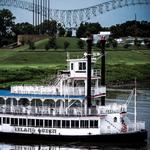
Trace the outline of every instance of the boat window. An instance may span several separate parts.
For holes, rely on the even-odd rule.
[[[35,125],[35,120],[33,119],[28,119],[28,126],[30,127],[34,127]]]
[[[79,121],[75,120],[71,120],[71,128],[79,128]]]
[[[62,128],[70,128],[70,121],[68,120],[62,120]]]
[[[15,123],[15,119],[13,118],[11,118],[11,125],[14,125]]]
[[[90,120],[90,128],[98,128],[98,120]]]
[[[3,123],[6,123],[6,118],[3,118]]]
[[[32,127],[32,120],[30,119],[28,119],[28,125],[26,126]]]
[[[94,127],[97,128],[98,128],[98,120],[95,120],[94,123]]]
[[[23,119],[23,126],[26,126],[26,119]]]
[[[19,119],[19,126],[23,126],[23,122],[22,119],[23,118]]]
[[[19,121],[19,126],[26,126],[26,119],[24,119],[20,118]]]
[[[75,121],[75,124],[76,128],[79,128],[79,121]]]
[[[31,124],[34,128],[35,124],[35,120],[33,119],[31,119]]]
[[[39,127],[40,126],[40,122],[39,119],[36,119],[36,126]]]
[[[50,127],[51,129],[52,125],[52,120],[45,120],[45,127]]]
[[[36,122],[36,126],[39,127],[43,127],[43,120],[39,119],[37,119]]]
[[[10,122],[10,118],[6,118],[6,123],[9,124]]]
[[[60,124],[60,120],[53,120],[53,128],[60,128],[61,122]]]
[[[15,124],[13,125],[18,126],[18,118],[15,118]]]
[[[80,123],[80,128],[88,128],[88,120],[81,120]]]
[[[117,117],[114,117],[114,122],[117,122]]]
[[[45,127],[49,127],[49,123],[48,120],[45,120]]]
[[[71,64],[71,70],[75,69],[74,68],[74,66],[72,62]]]
[[[40,120],[40,127],[43,127],[43,120]]]
[[[79,70],[86,70],[86,63],[84,62],[79,62]]]
[[[18,119],[16,118],[11,118],[11,125],[14,126],[18,126]]]
[[[49,127],[52,127],[52,120],[49,120]]]
[[[9,118],[3,118],[3,123],[5,124],[9,124],[10,123]]]

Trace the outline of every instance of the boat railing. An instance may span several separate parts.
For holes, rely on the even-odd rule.
[[[130,132],[134,131],[138,131],[145,130],[145,122],[143,121],[139,121],[135,123],[134,122],[130,122],[128,125],[128,131]]]
[[[107,107],[101,106],[98,107],[94,106],[88,110],[88,115],[84,108],[78,107],[77,106],[75,107],[64,108],[60,107],[41,106],[26,106],[26,107],[22,105],[0,105],[0,113],[6,114],[10,114],[33,115],[44,115],[48,116],[49,115],[56,116],[61,115],[74,116],[93,115],[91,116],[105,115],[115,113],[119,113],[125,109],[122,105],[122,107],[115,108],[117,109],[112,109],[112,107],[111,106]]]
[[[18,94],[36,94],[43,95],[41,94],[46,95],[54,95],[59,91],[55,89],[59,89],[55,86],[56,87],[52,86],[38,86],[34,85],[32,86],[24,85],[20,85],[18,86],[12,86],[11,89],[11,93]]]
[[[86,95],[86,91],[85,87],[77,86],[76,87],[70,86],[63,86],[62,88],[58,86],[25,86],[27,85],[23,86],[19,85],[21,86],[12,86],[11,89],[11,93],[16,94],[29,94],[46,95],[76,95],[74,96],[82,95]],[[97,95],[102,93],[106,93],[106,87],[102,86],[98,86],[100,87],[92,87],[91,90],[91,94],[93,95]]]
[[[116,113],[127,112],[127,105],[125,104],[120,104],[112,103],[114,104],[103,106],[97,106],[97,109],[96,107],[98,114],[105,114]]]
[[[86,95],[86,91],[85,87],[81,87],[79,86],[75,87],[69,86],[64,86],[62,94],[63,93],[65,95]],[[91,95],[93,96],[106,93],[106,87],[104,86],[99,87],[101,86],[97,87],[91,87]]]
[[[77,95],[75,96],[80,95],[85,95],[85,88],[83,87],[78,87],[68,86],[64,86],[63,90],[62,88],[62,93],[65,95]]]

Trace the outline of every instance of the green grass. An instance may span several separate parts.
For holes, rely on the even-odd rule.
[[[29,66],[33,67],[40,66],[46,67],[50,66],[63,65],[61,64],[66,65],[66,58],[67,56],[66,52],[62,51],[63,52],[51,52],[43,51],[45,52],[23,51],[23,52],[12,50],[0,50],[0,67],[8,67],[12,68],[13,67],[22,67]],[[130,65],[139,64],[145,64],[150,63],[150,51],[146,51],[144,50],[142,51],[108,51],[106,55],[106,63],[111,65],[118,64],[126,64]],[[71,57],[76,58],[82,56],[83,52],[70,52]]]
[[[77,43],[79,39],[77,38],[63,37],[58,37],[56,41],[57,46],[57,50],[63,50],[64,48],[64,42],[67,41],[70,43],[69,47],[67,48],[73,50],[74,49],[78,49]],[[48,39],[44,39],[44,40],[39,41],[35,43],[36,48],[39,49],[43,49],[44,50],[45,49],[45,45],[48,43]]]
[[[15,53],[10,52],[11,54],[12,55],[8,54],[8,55],[4,57],[0,57],[0,66],[5,65],[6,67],[6,65],[10,66],[14,65],[15,66],[28,66],[32,65],[30,66],[39,65],[52,65],[61,64],[65,62],[66,57],[66,53],[64,52],[65,53],[51,52],[13,52]],[[0,54],[1,56],[1,51]]]
[[[0,49],[0,87],[8,87],[13,84],[27,83],[32,84],[36,83],[38,84],[43,78],[48,77],[52,74],[56,73],[58,70],[66,68],[66,61],[67,53],[62,48],[64,40],[68,40],[71,44],[67,51],[69,51],[71,58],[80,58],[83,56],[84,50],[78,50],[76,42],[79,40],[76,38],[59,38],[59,42],[60,49],[55,50],[53,49],[46,51],[42,49],[47,41],[47,39],[40,41],[35,44],[38,49],[32,51],[28,49],[28,45],[22,46],[15,49]],[[135,76],[136,78],[141,81],[150,79],[150,50],[128,50],[118,51],[119,47],[117,50],[107,51],[106,58],[106,62],[107,66],[106,71],[106,77],[108,82],[112,82],[121,81],[127,82],[133,80]],[[98,50],[95,47],[94,50]],[[97,61],[100,62],[100,60]]]
[[[150,49],[149,51],[143,50],[133,50],[131,51],[109,51],[106,56],[107,65],[108,64],[126,64],[130,65],[141,64],[145,64],[150,63]]]

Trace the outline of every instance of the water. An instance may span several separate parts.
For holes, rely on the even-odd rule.
[[[136,143],[132,144],[128,143],[119,143],[115,144],[111,143],[81,143],[83,142],[78,143],[74,142],[75,143],[66,143],[54,142],[56,143],[48,142],[47,143],[35,142],[37,143],[30,141],[30,143],[25,141],[21,142],[16,141],[14,142],[8,142],[0,141],[0,150],[150,150],[150,90],[139,90],[137,96],[137,120],[145,121],[146,123],[146,128],[148,132],[148,136],[147,143]],[[129,95],[129,93],[121,93],[117,92],[119,93],[115,96],[120,99],[119,102],[120,103],[125,102],[121,99],[125,99],[127,98],[127,94]],[[129,105],[128,111],[133,112],[134,110],[133,105],[134,107],[133,99]],[[133,118],[132,115],[131,118]]]

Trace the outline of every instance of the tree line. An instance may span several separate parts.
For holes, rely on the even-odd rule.
[[[150,22],[146,21],[141,21],[131,20],[133,21],[128,21],[124,23],[120,24],[117,24],[110,27],[103,27],[98,23],[81,23],[78,29],[77,30],[77,37],[86,37],[86,32],[89,31],[93,34],[96,34],[100,32],[98,31],[110,31],[112,33],[112,37],[115,38],[131,36],[136,37],[150,37]]]
[[[4,47],[2,46],[8,45],[17,41],[17,36],[21,34],[47,34],[51,37],[58,36],[68,36],[68,37],[72,35],[72,31],[65,28],[62,24],[58,23],[54,20],[45,20],[44,22],[37,26],[33,26],[33,25],[27,22],[19,23],[15,23],[16,18],[9,9],[3,9],[1,10],[0,11],[0,47]],[[76,31],[76,35],[78,38],[85,37],[87,36],[87,32],[89,32],[93,34],[97,34],[101,31],[109,31],[112,33],[112,37],[114,38],[131,36],[138,37],[150,37],[150,22],[146,21],[140,21],[132,20],[121,24],[117,24],[110,27],[103,27],[98,23],[81,23],[79,27],[78,27]],[[66,45],[68,45],[67,42]]]

